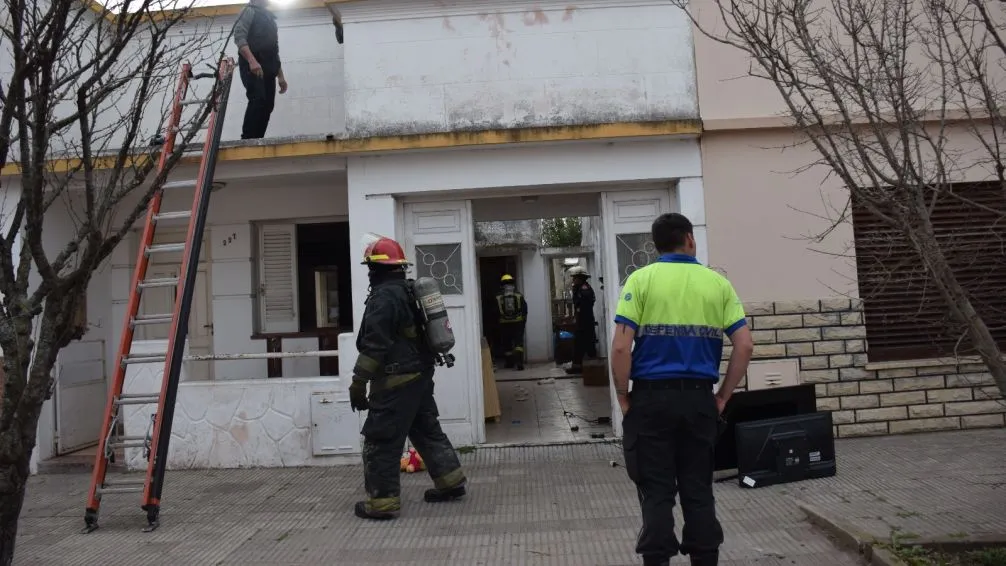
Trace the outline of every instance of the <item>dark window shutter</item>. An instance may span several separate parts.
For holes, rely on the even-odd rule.
[[[852,206],[859,289],[864,305],[869,357],[872,362],[917,359],[976,353],[968,338],[961,339],[965,328],[952,318],[948,306],[903,234],[887,226],[853,198]],[[945,195],[939,199],[931,217],[937,237],[959,281],[969,295],[976,310],[986,323],[999,343],[1006,346],[1006,200],[1006,196],[998,183],[954,184],[953,192],[993,210],[993,212]]]

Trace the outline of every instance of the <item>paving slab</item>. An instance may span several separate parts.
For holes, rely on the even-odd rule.
[[[916,538],[960,538],[984,535],[1006,535],[1006,429],[979,430],[856,439],[837,443],[839,457],[836,477],[785,486],[786,492],[834,517],[839,517],[862,532],[879,540],[889,540],[894,532],[906,542]]]
[[[461,457],[470,477],[470,496],[463,501],[434,505],[421,501],[429,480],[422,474],[403,475],[403,516],[390,523],[368,523],[352,517],[352,505],[362,494],[361,466],[168,472],[163,503],[161,528],[151,534],[140,533],[144,518],[135,495],[108,497],[102,508],[101,529],[89,535],[79,534],[88,479],[83,473],[32,477],[23,513],[15,565],[268,565],[319,564],[374,565],[440,565],[615,566],[641,563],[632,550],[640,522],[636,493],[620,464],[620,446],[608,444],[481,449]],[[726,566],[849,566],[859,562],[806,520],[797,504],[799,499],[839,512],[888,534],[892,525],[920,534],[1006,529],[1006,493],[1002,451],[1006,431],[996,430],[838,441],[839,475],[834,478],[749,490],[739,488],[735,482],[717,484],[718,509],[726,535],[721,562]]]

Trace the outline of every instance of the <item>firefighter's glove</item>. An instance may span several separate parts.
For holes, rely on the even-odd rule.
[[[364,411],[369,409],[369,404],[367,398],[367,385],[365,380],[354,377],[354,378],[349,388],[351,407],[353,411]]]

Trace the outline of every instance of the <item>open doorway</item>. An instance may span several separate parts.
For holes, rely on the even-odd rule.
[[[505,356],[505,349],[498,314],[496,295],[499,291],[502,277],[507,274],[519,281],[520,275],[518,268],[520,255],[480,255],[478,259],[479,266],[480,295],[482,306],[482,321],[483,335],[486,339],[490,347],[490,352],[494,363],[500,363]]]
[[[488,346],[482,355],[489,358],[482,368],[490,373],[485,389],[487,395],[497,394],[498,399],[486,399],[486,407],[499,407],[495,414],[487,408],[486,439],[489,443],[559,442],[611,437],[611,409],[606,360],[599,349],[599,358],[585,364],[585,374],[569,375],[565,371],[571,363],[575,314],[572,309],[571,279],[565,271],[575,264],[589,270],[597,267],[600,250],[595,249],[597,217],[566,217],[556,216],[494,220],[491,216],[499,210],[508,211],[512,217],[515,208],[475,205],[475,241],[478,259],[483,335]],[[527,300],[528,312],[524,334],[526,368],[522,371],[505,367],[496,294],[500,291],[500,279],[505,273],[513,276],[518,290]],[[604,320],[604,294],[596,290],[595,320]],[[526,214],[541,213],[534,206]]]

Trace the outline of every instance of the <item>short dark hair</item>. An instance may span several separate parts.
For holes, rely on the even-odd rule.
[[[661,215],[653,222],[651,231],[654,244],[659,253],[668,253],[680,250],[685,244],[687,235],[693,234],[693,226],[689,219],[680,213],[667,213]]]

